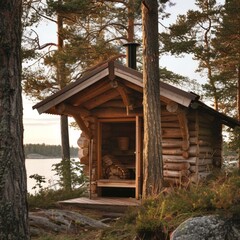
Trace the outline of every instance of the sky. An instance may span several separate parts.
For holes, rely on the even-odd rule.
[[[28,143],[38,144],[61,145],[60,126],[60,117],[47,114],[43,114],[39,115],[37,110],[32,110],[32,106],[38,103],[32,101],[23,95],[23,112],[24,134],[24,144],[30,144]],[[192,79],[196,79],[200,82],[204,82],[204,76],[200,76],[198,72],[197,74],[195,71],[198,65],[196,61],[193,61],[191,56],[186,56],[183,58],[178,58],[170,56],[165,56],[160,58],[160,66],[165,67],[174,72],[182,75],[187,76]],[[168,9],[171,14],[172,14],[171,21],[175,21],[177,14],[183,14],[189,9],[194,8],[194,0],[184,0],[184,4],[182,0],[175,0],[176,4],[175,6]],[[41,44],[53,41],[53,36],[56,36],[56,30],[55,26],[50,26],[43,23],[39,28]],[[69,136],[70,146],[77,147],[77,141],[80,135],[80,130],[75,130],[69,126]],[[69,117],[69,122],[73,121],[73,119]],[[53,34],[49,34],[50,31]]]

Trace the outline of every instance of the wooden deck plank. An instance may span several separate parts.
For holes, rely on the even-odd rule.
[[[80,197],[82,198],[78,198],[66,200],[58,202],[59,204],[60,205],[73,207],[77,207],[87,209],[92,209],[101,210],[109,212],[124,212],[130,207],[136,207],[140,205],[141,201],[134,198],[119,198],[99,197],[91,199],[90,199],[86,197]]]

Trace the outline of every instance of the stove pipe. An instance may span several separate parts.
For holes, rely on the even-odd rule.
[[[131,68],[136,70],[136,51],[138,46],[140,46],[140,44],[132,42],[128,43],[127,43],[123,45],[123,46],[127,48],[127,66]]]

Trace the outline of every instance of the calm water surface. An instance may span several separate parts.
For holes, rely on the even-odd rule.
[[[31,189],[36,185],[36,181],[33,179],[29,178],[29,176],[34,174],[38,174],[45,177],[46,183],[43,183],[42,185],[43,187],[54,186],[59,178],[55,174],[57,173],[54,171],[52,171],[52,165],[60,162],[62,160],[60,159],[26,159],[27,180],[28,188],[28,192],[32,194],[34,194],[37,190],[38,192],[38,188],[35,190]]]

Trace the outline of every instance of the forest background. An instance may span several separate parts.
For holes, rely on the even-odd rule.
[[[61,88],[66,84],[79,78],[86,70],[102,61],[111,58],[115,58],[124,63],[123,55],[125,50],[122,46],[124,43],[133,41],[141,43],[141,30],[140,1],[94,1],[89,5],[89,1],[75,1],[26,1],[24,45],[25,66],[24,71],[24,91],[27,96],[36,101],[44,98]],[[176,17],[176,9],[182,8],[177,0],[161,5],[159,22],[160,30],[159,36],[160,48],[160,65],[164,66],[168,59],[178,59],[170,65],[175,67],[178,60],[183,72],[193,71],[197,66],[196,80],[173,72],[165,67],[160,68],[160,79],[184,89],[192,91],[200,95],[208,103],[216,109],[236,118],[239,114],[238,100],[239,96],[238,90],[239,74],[239,15],[237,11],[239,7],[238,1],[227,1],[225,6],[224,1],[206,0],[198,0],[186,14]],[[58,35],[52,37],[52,41],[42,43],[40,34],[36,31],[43,21],[47,21],[59,27],[59,18],[63,29],[57,29]],[[57,70],[59,64],[64,66],[64,80],[61,84]],[[179,57],[191,59],[186,67],[181,66]],[[142,63],[140,46],[138,54],[138,67],[141,72]],[[230,143],[235,143],[236,135],[230,133]],[[60,50],[57,46],[60,40],[62,46]],[[170,19],[170,12],[174,13]],[[235,144],[234,148],[239,147]]]

